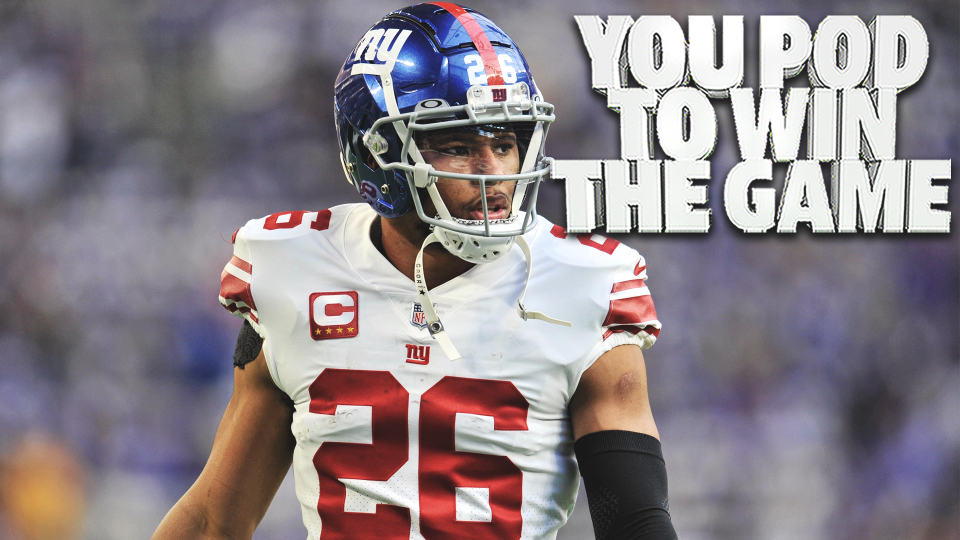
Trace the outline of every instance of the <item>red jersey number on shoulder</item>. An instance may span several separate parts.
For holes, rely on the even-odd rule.
[[[613,239],[604,237],[600,235],[596,235],[587,233],[577,234],[577,238],[580,243],[586,246],[592,247],[608,254],[612,254],[620,242]],[[551,234],[560,239],[566,239],[568,235],[559,225],[554,225],[551,230]]]
[[[297,211],[292,211],[276,213],[266,217],[263,227],[266,230],[291,229],[301,224],[304,216],[308,211],[301,210]],[[329,226],[331,216],[332,212],[328,209],[317,212],[317,218],[309,225],[312,229],[320,231],[326,230]]]

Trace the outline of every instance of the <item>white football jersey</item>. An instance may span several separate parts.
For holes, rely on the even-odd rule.
[[[518,317],[517,302],[524,284],[525,260],[519,248],[430,290],[436,310],[462,358],[451,362],[428,332],[413,282],[396,269],[373,245],[369,231],[376,214],[367,204],[354,204],[316,212],[288,212],[250,221],[234,235],[234,255],[222,274],[221,301],[227,309],[246,318],[264,339],[264,354],[273,380],[295,403],[292,430],[297,442],[293,462],[297,490],[309,539],[553,539],[574,508],[579,479],[567,406],[584,371],[603,353],[620,344],[652,345],[660,329],[647,286],[645,261],[633,248],[597,235],[569,235],[542,217],[526,236],[534,258],[525,307],[573,323],[571,328]]]

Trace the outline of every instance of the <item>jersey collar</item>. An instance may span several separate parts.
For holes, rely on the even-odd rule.
[[[366,204],[357,203],[344,219],[343,242],[343,252],[348,264],[362,279],[382,289],[398,292],[417,292],[414,282],[398,270],[376,247],[370,238],[370,230],[377,213]],[[519,249],[513,249],[495,261],[484,264],[478,264],[463,274],[435,288],[429,289],[434,296],[450,296],[465,300],[487,291],[500,280],[512,275],[522,286],[524,258]],[[531,244],[541,227],[536,227],[525,235]]]

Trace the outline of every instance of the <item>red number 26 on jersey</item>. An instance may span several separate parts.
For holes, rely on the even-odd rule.
[[[419,435],[420,449],[418,479],[421,534],[428,540],[479,538],[515,539],[521,535],[522,472],[508,457],[455,450],[455,426],[457,412],[494,417],[494,430],[527,431],[528,402],[511,382],[446,376],[421,396]],[[312,460],[319,475],[320,494],[317,508],[322,520],[321,540],[372,538],[405,540],[410,537],[411,520],[409,508],[378,503],[375,514],[344,512],[346,488],[338,479],[388,481],[409,459],[408,417],[409,393],[390,372],[335,369],[325,369],[310,387],[310,413],[335,415],[337,405],[369,406],[372,410],[372,444],[323,442]],[[487,490],[491,515],[488,521],[458,521],[456,507],[457,488]]]

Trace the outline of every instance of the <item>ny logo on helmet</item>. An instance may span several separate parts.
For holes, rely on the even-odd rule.
[[[355,52],[353,60],[358,61],[365,50],[364,60],[369,61],[376,60],[382,62],[396,61],[405,42],[411,34],[411,30],[385,29],[379,28],[368,31],[361,40]]]

